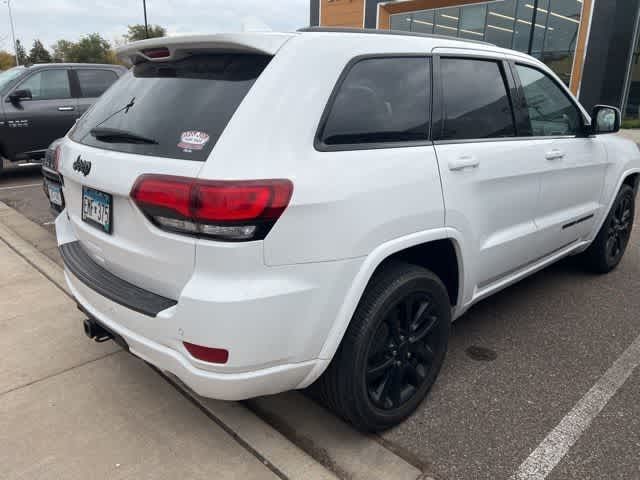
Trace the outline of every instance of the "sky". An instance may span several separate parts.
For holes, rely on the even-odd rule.
[[[35,38],[39,38],[48,49],[59,39],[76,41],[83,35],[97,32],[113,45],[114,41],[126,33],[128,24],[143,23],[142,0],[11,0],[11,4],[16,33],[16,38],[20,39],[28,52]],[[209,33],[241,31],[244,25],[256,27],[264,25],[275,31],[291,31],[309,24],[309,0],[147,0],[148,23],[164,26],[170,35],[194,33]],[[7,0],[0,0],[0,50],[12,51]]]

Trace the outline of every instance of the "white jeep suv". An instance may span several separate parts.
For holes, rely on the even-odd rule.
[[[621,116],[616,108],[598,106],[591,118],[548,67],[527,55],[485,44],[434,36],[341,30],[308,29],[294,33],[248,33],[151,39],[124,46],[118,54],[134,66],[78,122],[56,152],[67,206],[55,223],[70,289],[89,319],[84,323],[88,335],[98,340],[115,339],[134,354],[176,377],[202,396],[234,400],[307,387],[315,382],[325,403],[360,429],[374,431],[392,426],[408,416],[425,397],[443,364],[451,322],[476,302],[567,255],[581,254],[585,265],[607,273],[620,262],[631,233],[640,167],[639,147],[617,135]]]

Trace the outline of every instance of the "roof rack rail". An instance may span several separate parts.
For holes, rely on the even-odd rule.
[[[297,32],[318,32],[341,33],[367,34],[384,35],[391,35],[408,36],[430,38],[438,39],[455,40],[462,42],[471,43],[494,46],[492,43],[478,40],[468,39],[462,39],[458,37],[445,35],[403,31],[393,30],[362,28],[336,27],[305,27],[297,30]]]

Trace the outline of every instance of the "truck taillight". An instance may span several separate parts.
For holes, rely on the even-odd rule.
[[[161,229],[211,238],[224,241],[247,241],[264,239],[288,205],[293,191],[293,185],[290,180],[282,179],[239,181],[213,181],[162,175],[143,175],[137,179],[130,196],[141,210],[153,223]]]

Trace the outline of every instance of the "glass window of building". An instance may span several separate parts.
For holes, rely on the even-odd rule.
[[[394,15],[391,16],[391,29],[446,35],[474,40],[484,40],[504,48],[509,48],[528,53],[541,60],[556,72],[565,83],[569,85],[584,0],[496,0],[489,2],[455,7],[426,10]]]
[[[460,15],[460,8],[440,8],[435,11],[435,20],[434,33],[442,35],[454,36],[458,36],[458,32]]]
[[[487,21],[485,37],[485,40],[498,46],[505,48],[511,48],[513,39],[515,18],[515,12],[516,4],[515,0],[509,0],[505,1],[492,3],[488,5]]]
[[[427,10],[425,11],[421,11],[415,12],[412,16],[411,25],[412,31],[417,32],[423,33],[432,34],[434,30],[434,22],[435,12],[432,10]]]
[[[411,31],[411,15],[405,14],[400,14],[396,15],[392,15],[390,19],[390,29],[400,31]]]
[[[548,12],[547,30],[543,50],[540,57],[542,61],[555,71],[565,83],[569,83],[578,36],[581,17],[582,3],[572,0],[551,0]],[[537,9],[541,12],[541,6]]]
[[[531,33],[533,14],[533,8],[529,8],[529,6],[533,7],[533,0],[517,0],[516,17],[512,46],[513,49],[524,52],[528,52]]]
[[[631,67],[626,108],[625,109],[625,119],[633,119],[637,120],[640,119],[640,37],[639,35],[635,50],[631,57]]]
[[[544,47],[544,44],[548,27],[547,28],[549,0],[538,0],[538,8],[535,17],[535,28],[533,34],[533,39],[531,51],[531,55],[540,58]]]
[[[484,38],[485,27],[487,16],[487,7],[486,3],[481,5],[474,5],[461,8],[461,16],[459,34],[460,37],[474,40],[483,40]]]

